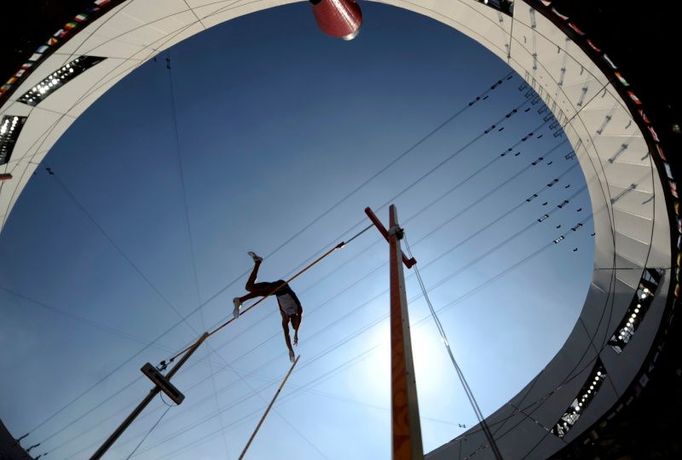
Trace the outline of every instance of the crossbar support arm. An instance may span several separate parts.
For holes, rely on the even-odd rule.
[[[377,228],[378,230],[386,240],[388,243],[390,238],[389,232],[382,223],[377,217],[370,207],[366,207],[365,212],[368,217]],[[402,253],[402,261],[408,269],[415,265],[418,262],[413,258],[408,259],[406,255]]]

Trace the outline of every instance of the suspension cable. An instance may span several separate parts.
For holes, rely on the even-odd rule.
[[[159,418],[145,434],[132,451],[126,458],[126,460],[129,460],[135,453],[151,433],[159,424],[164,417],[173,406],[168,404],[165,410]]]
[[[415,265],[415,274],[423,295],[444,345],[468,399],[472,407],[497,460],[502,460],[503,458],[486,421],[475,397],[464,375],[453,354],[444,329],[437,315],[428,295],[426,288],[418,268]],[[411,249],[406,237],[404,237],[409,257],[413,257]]]

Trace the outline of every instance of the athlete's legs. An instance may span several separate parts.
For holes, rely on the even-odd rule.
[[[245,289],[250,292],[253,291],[253,290],[260,266],[262,262],[259,260],[254,261],[254,266],[245,286]]]
[[[245,286],[245,289],[250,292],[241,297],[235,297],[233,300],[234,307],[233,314],[235,319],[239,316],[241,304],[247,300],[257,297],[264,297],[274,293],[277,287],[276,283],[270,283],[266,282],[256,283],[259,267],[263,259],[250,252],[249,255],[251,255],[254,260],[254,266]]]
[[[251,285],[249,290],[250,292],[239,298],[242,303],[247,300],[257,297],[264,297],[272,294],[277,288],[277,284],[268,282],[262,282],[258,283],[255,283]]]
[[[256,283],[257,276],[261,261],[256,261],[245,286],[245,290],[250,291],[245,295],[239,298],[242,303],[247,300],[257,297],[262,297],[271,294],[274,288],[271,283],[264,282]]]

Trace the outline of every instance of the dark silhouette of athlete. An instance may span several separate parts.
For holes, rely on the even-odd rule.
[[[290,322],[294,330],[294,336],[293,345],[297,345],[298,341],[298,330],[302,320],[303,309],[298,298],[285,280],[279,280],[272,282],[256,282],[258,271],[263,259],[250,250],[249,253],[254,262],[254,266],[245,286],[248,293],[241,297],[236,297],[233,299],[234,307],[233,314],[235,319],[239,317],[241,305],[247,300],[257,297],[266,297],[270,295],[276,295],[282,320],[282,325],[285,341],[288,349],[291,362],[295,361],[295,354],[292,347],[289,328]]]

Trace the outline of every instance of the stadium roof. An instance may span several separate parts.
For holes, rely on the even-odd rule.
[[[585,175],[594,211],[595,257],[593,278],[580,318],[561,351],[528,386],[487,419],[503,454],[512,458],[527,456],[547,457],[558,452],[578,451],[593,442],[585,434],[609,429],[606,422],[628,407],[631,395],[643,393],[664,354],[660,353],[669,337],[675,341],[673,316],[679,293],[679,209],[676,184],[678,166],[671,162],[669,135],[660,122],[666,119],[659,108],[652,109],[610,50],[618,46],[583,23],[584,11],[560,2],[542,1],[516,2],[510,12],[498,2],[435,0],[427,3],[392,0],[383,2],[427,15],[470,36],[510,65],[550,108],[571,143]],[[291,2],[275,0],[242,3],[198,0],[140,0],[114,1],[98,0],[71,14],[60,28],[48,31],[33,53],[24,55],[0,94],[0,173],[11,174],[11,179],[0,181],[0,231],[32,173],[54,144],[80,114],[122,78],[165,49],[212,26],[244,14]],[[478,426],[431,453],[428,458],[488,457],[492,454]]]

